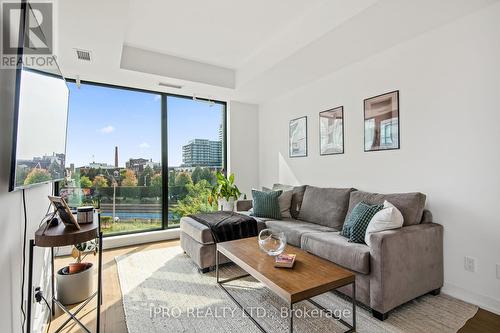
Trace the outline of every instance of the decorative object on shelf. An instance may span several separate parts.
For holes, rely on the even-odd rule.
[[[289,157],[307,157],[307,116],[302,117],[290,120],[289,127]]]
[[[389,150],[400,149],[399,112],[399,91],[394,91],[388,93],[369,98],[364,100],[364,152],[372,151]]]
[[[235,201],[238,200],[241,195],[241,193],[237,186],[234,183],[234,174],[230,174],[228,178],[221,172],[217,170],[216,176],[217,180],[217,184],[212,188],[212,192],[208,199],[209,203],[211,204],[215,203],[218,208],[223,211],[233,211],[234,209]]]
[[[286,235],[282,232],[273,231],[269,229],[264,229],[259,233],[258,240],[260,249],[266,253],[270,256],[276,256],[280,255],[284,251],[286,244]]]
[[[77,221],[80,225],[81,224],[93,223],[94,207],[95,206],[85,206],[81,207],[77,207]]]
[[[344,154],[344,144],[343,115],[343,106],[327,110],[319,113],[320,139],[320,155]]]
[[[94,289],[93,280],[93,263],[83,262],[81,261],[90,253],[97,254],[98,250],[98,243],[95,239],[84,243],[77,244],[72,248],[71,256],[77,261],[64,267],[57,271],[56,286],[58,300],[65,305],[73,304],[81,302],[89,298],[92,294]]]
[[[66,202],[62,197],[51,196],[47,196],[52,204],[55,208],[59,217],[62,221],[66,227],[75,228],[79,230],[80,228],[79,224],[78,223]]]

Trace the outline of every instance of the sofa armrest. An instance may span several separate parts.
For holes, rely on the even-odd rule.
[[[381,313],[385,313],[394,308],[421,295],[442,287],[443,283],[443,227],[435,223],[425,223],[371,234],[370,263],[371,267],[370,278],[370,304],[371,308]]]
[[[253,202],[254,201],[245,199],[246,200],[237,200],[236,203],[236,211],[246,211],[250,210],[253,206]]]

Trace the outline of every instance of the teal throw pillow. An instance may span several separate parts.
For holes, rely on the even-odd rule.
[[[253,216],[267,218],[276,219],[280,220],[282,218],[279,203],[279,197],[282,193],[282,190],[277,191],[263,192],[265,191],[252,190],[253,204]]]
[[[375,214],[379,211],[383,209],[383,205],[370,205],[368,209],[355,221],[351,227],[350,232],[349,242],[360,243],[364,243],[365,236],[367,227],[369,223]]]
[[[371,206],[370,205],[363,202],[359,202],[352,210],[348,217],[346,219],[343,226],[342,230],[340,234],[341,235],[347,238],[350,238],[351,233],[351,229],[355,222],[359,220]]]

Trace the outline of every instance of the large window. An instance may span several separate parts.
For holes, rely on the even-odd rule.
[[[68,128],[66,180],[60,191],[72,207],[87,205],[100,206],[103,232],[108,235],[155,230],[178,226],[180,218],[185,215],[214,209],[207,199],[215,180],[215,172],[225,167],[225,103],[208,101],[139,90],[92,84],[81,84],[79,88],[75,83],[70,83],[70,99]]]
[[[169,225],[179,224],[180,217],[202,211],[203,212],[210,211],[215,208],[207,201],[212,188],[215,184],[215,173],[223,169],[225,157],[224,129],[225,105],[208,101],[201,101],[172,96],[168,96],[166,100],[168,119],[168,192]]]

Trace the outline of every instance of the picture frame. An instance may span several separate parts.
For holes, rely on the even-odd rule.
[[[320,154],[321,156],[343,154],[344,152],[344,110],[342,105],[331,109],[319,112],[319,128]]]
[[[48,196],[49,200],[55,208],[57,213],[59,216],[62,222],[64,223],[65,227],[75,228],[79,230],[80,230],[80,226],[74,216],[69,207],[65,201],[62,197],[52,196]]]
[[[290,120],[289,125],[289,157],[293,158],[296,157],[307,157],[308,152],[307,133],[307,116],[300,117]]]
[[[391,150],[395,150],[400,149],[400,121],[399,98],[399,90],[395,90],[390,92],[364,99],[364,152]]]

